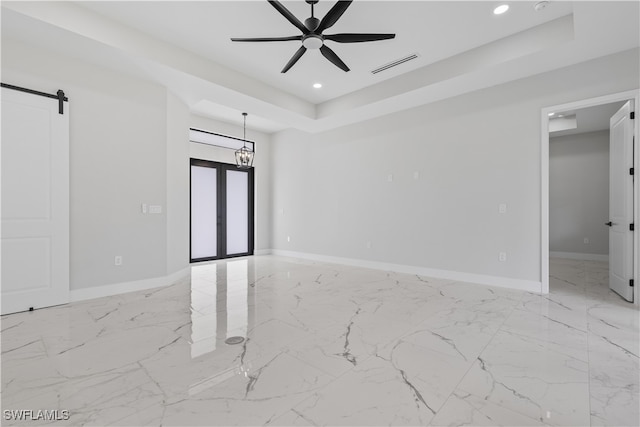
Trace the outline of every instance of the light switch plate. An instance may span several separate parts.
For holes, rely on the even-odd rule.
[[[162,212],[162,206],[158,205],[153,205],[149,206],[149,212],[152,214],[161,214]]]

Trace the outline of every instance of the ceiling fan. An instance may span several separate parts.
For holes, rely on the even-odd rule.
[[[305,0],[311,7],[311,16],[305,20],[304,24],[291,13],[286,7],[276,0],[267,0],[270,4],[292,24],[301,31],[303,35],[282,37],[248,38],[230,38],[234,42],[265,42],[288,41],[301,41],[302,45],[280,72],[286,73],[303,55],[309,49],[319,49],[322,55],[335,65],[346,72],[350,71],[349,67],[338,57],[336,53],[325,44],[326,40],[342,43],[354,43],[393,39],[396,34],[356,33],[344,33],[328,35],[323,34],[324,31],[334,25],[351,4],[353,0],[338,0],[321,21],[314,16],[314,5],[320,0]]]

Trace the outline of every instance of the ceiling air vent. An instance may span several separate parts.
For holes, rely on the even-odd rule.
[[[381,66],[371,71],[371,73],[375,75],[376,74],[389,69],[395,67],[399,65],[415,59],[418,58],[418,54],[412,54]]]

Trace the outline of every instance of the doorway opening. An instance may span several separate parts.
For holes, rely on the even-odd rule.
[[[254,169],[238,169],[235,165],[191,158],[190,163],[190,262],[197,262],[252,255],[254,251]]]
[[[638,274],[638,235],[631,230],[638,217],[638,185],[633,186],[633,172],[638,166],[638,150],[633,150],[633,134],[638,135],[638,120],[634,120],[632,113],[638,104],[639,91],[629,91],[611,95],[543,108],[541,112],[541,231],[541,271],[542,293],[549,293],[549,256],[601,264],[609,268],[613,279],[607,282],[616,293],[638,305],[638,288],[633,286]],[[620,133],[628,135],[624,153],[618,148],[608,149],[613,140],[621,140]],[[623,210],[626,217],[609,218]],[[615,147],[623,147],[622,143],[616,143]]]

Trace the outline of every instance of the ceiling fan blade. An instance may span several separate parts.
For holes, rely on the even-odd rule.
[[[275,0],[268,0],[269,3],[282,15],[291,23],[303,32],[303,34],[307,34],[308,30],[300,20],[294,15],[283,5],[279,1]]]
[[[341,69],[346,72],[350,71],[349,67],[337,56],[334,51],[329,48],[324,44],[320,49],[322,55],[335,65]]]
[[[325,29],[329,28],[334,25],[337,21],[351,4],[353,0],[340,0],[334,5],[324,17],[321,21],[316,31],[318,33],[322,33]]]
[[[295,40],[299,41],[302,40],[302,35],[298,36],[282,37],[275,37],[253,38],[231,38],[231,41],[236,42],[266,42],[287,41],[291,41]]]
[[[301,46],[295,53],[293,56],[285,66],[282,70],[281,73],[286,73],[302,56],[306,51],[307,49],[303,46]]]
[[[395,34],[376,34],[372,33],[368,34],[360,33],[343,33],[339,34],[329,35],[324,35],[324,39],[342,43],[352,43],[367,42],[391,39],[395,38]]]

